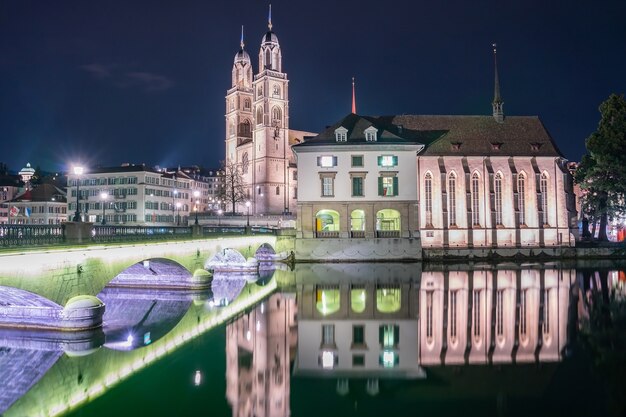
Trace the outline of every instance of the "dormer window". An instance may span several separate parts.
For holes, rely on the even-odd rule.
[[[335,130],[335,135],[337,143],[338,142],[346,142],[347,140],[347,134],[348,130],[347,129],[343,127],[340,127]]]
[[[375,127],[371,126],[365,130],[365,136],[366,142],[372,142],[377,141],[377,130]]]

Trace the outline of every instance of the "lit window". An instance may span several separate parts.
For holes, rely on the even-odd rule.
[[[425,194],[425,200],[426,222],[426,227],[432,227],[432,176],[429,171],[425,176],[424,186]]]
[[[548,178],[545,172],[541,174],[540,183],[540,188],[541,210],[542,208],[541,216],[543,225],[548,225]]]
[[[452,172],[449,177],[448,192],[449,209],[448,213],[449,219],[449,226],[456,226],[456,175]]]
[[[397,156],[391,155],[383,155],[378,157],[378,165],[382,167],[392,167],[397,165],[398,164],[397,160]]]
[[[525,225],[525,178],[524,174],[520,174],[518,178],[518,199],[519,221],[520,225]]]
[[[380,176],[378,179],[378,196],[398,196],[398,178],[395,176]]]
[[[398,346],[399,340],[399,326],[390,324],[386,324],[379,327],[379,342],[382,348],[394,348]]]
[[[399,361],[399,357],[395,352],[386,350],[381,354],[381,365],[385,368],[392,368],[397,365]]]
[[[502,219],[502,175],[498,172],[495,177],[495,218],[496,216],[495,222],[497,226],[501,226],[503,224]]]
[[[324,155],[326,156],[322,156],[318,157],[318,166],[320,166],[324,168],[328,168],[333,167],[337,165],[337,157],[328,155]]]
[[[334,196],[334,178],[330,177],[322,177],[322,196],[327,197],[329,197]]]
[[[480,226],[480,207],[479,184],[479,177],[477,173],[472,174],[471,189],[472,213],[472,226]]]

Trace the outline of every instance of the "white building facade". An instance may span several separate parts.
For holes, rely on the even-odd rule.
[[[79,210],[83,221],[102,223],[103,217],[108,225],[176,226],[186,225],[190,214],[193,210],[192,200],[193,198],[192,179],[181,171],[174,173],[161,172],[141,165],[129,165],[118,167],[91,169],[79,176],[72,174],[68,175],[68,219],[71,220],[76,209],[77,179],[79,183]]]

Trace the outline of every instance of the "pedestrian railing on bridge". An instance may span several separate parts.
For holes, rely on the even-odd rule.
[[[63,243],[64,239],[64,231],[62,225],[0,225],[0,247],[38,246],[45,245],[50,245]]]
[[[108,225],[88,224],[84,223],[88,231],[79,242],[68,235],[66,224],[50,225],[0,225],[0,248],[45,246],[65,244],[86,244],[91,242],[97,243],[169,240],[185,239],[201,237],[214,237],[224,235],[277,235],[280,229],[270,227],[246,226],[146,226]]]

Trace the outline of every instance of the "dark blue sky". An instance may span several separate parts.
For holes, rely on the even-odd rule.
[[[497,42],[502,94],[507,115],[539,115],[567,158],[577,161],[584,152],[584,139],[596,128],[599,119],[598,106],[611,92],[626,92],[626,2],[622,0],[600,1],[565,0],[485,1],[347,0],[273,1],[273,23],[283,51],[283,67],[290,79],[290,127],[318,132],[350,111],[351,77],[357,78],[357,109],[359,114],[490,114],[493,94],[492,42]],[[224,95],[230,84],[232,60],[238,49],[240,25],[245,25],[246,45],[256,67],[261,36],[266,32],[267,1],[151,0],[63,1],[0,0],[0,160],[16,170],[28,163],[57,171],[78,160],[88,164],[115,165],[125,162],[167,165],[217,165],[224,152]]]

